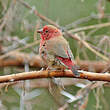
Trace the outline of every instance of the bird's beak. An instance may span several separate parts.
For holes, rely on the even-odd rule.
[[[39,29],[41,30],[37,30],[37,33],[42,33],[43,31],[43,29]]]

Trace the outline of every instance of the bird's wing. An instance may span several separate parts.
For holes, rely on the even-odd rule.
[[[70,50],[68,42],[62,37],[58,37],[60,38],[54,38],[50,40],[49,39],[47,44],[49,45],[47,47],[49,48],[46,50],[49,50],[49,53],[60,57],[73,59],[73,56],[71,50]]]
[[[68,51],[68,55],[73,61],[74,57],[68,44],[68,49],[67,53]]]

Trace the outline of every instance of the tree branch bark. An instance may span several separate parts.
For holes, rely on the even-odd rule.
[[[13,66],[24,66],[25,62],[26,61],[29,65],[31,67],[35,67],[40,68],[45,67],[45,66],[42,60],[39,55],[34,55],[32,56],[28,54],[20,52],[14,52],[11,54],[6,58],[4,58],[0,59],[0,67]],[[108,64],[106,62],[96,61],[87,61],[81,60],[77,61],[76,59],[76,63],[80,68],[81,70],[88,71],[93,70],[98,73],[102,72],[107,66]]]
[[[75,77],[73,73],[69,70],[64,71],[66,72],[60,71],[50,71],[44,70],[46,71],[38,71],[26,72],[15,74],[10,75],[0,76],[0,83],[7,82],[11,82],[23,80],[35,79],[40,78],[44,78],[59,77],[66,77],[73,78],[86,79],[92,81],[105,81],[110,82],[110,74],[97,73],[82,71],[79,70],[78,72],[80,73],[80,77]]]

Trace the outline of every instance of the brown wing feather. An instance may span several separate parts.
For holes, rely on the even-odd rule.
[[[74,60],[74,57],[69,46],[68,47],[68,54],[71,59]]]
[[[54,38],[47,41],[47,50],[49,54],[59,56],[65,58],[69,58],[68,54],[67,53],[69,46],[67,41],[61,36],[60,37]],[[68,50],[70,51],[72,50]],[[70,53],[71,52],[69,52],[69,53]]]

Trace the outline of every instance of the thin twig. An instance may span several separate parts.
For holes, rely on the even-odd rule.
[[[18,48],[9,52],[5,54],[0,56],[0,59],[2,59],[9,56],[9,55],[14,53],[15,52],[21,51],[27,48],[29,48],[33,46],[38,44],[40,41],[39,39],[38,41],[36,41],[27,45],[23,47]]]
[[[102,50],[102,49],[95,46],[91,44],[88,44],[97,51],[103,54],[105,54],[108,58],[110,55],[110,53],[108,53]]]
[[[90,16],[84,17],[79,19],[75,21],[70,24],[67,24],[65,27],[65,29],[70,29],[78,25],[89,21],[93,19],[97,19],[95,20],[99,19],[99,15],[95,14],[91,14]],[[109,18],[110,16],[109,14],[105,13],[103,17],[104,18]]]
[[[37,30],[39,29],[40,25],[40,20],[38,20],[35,27],[34,36],[34,40],[37,40]]]
[[[81,43],[94,53],[98,56],[102,58],[106,61],[108,62],[109,60],[109,58],[102,54],[97,51],[90,46],[86,41],[82,40],[79,38]],[[76,36],[78,36],[77,34]]]
[[[48,18],[44,16],[39,13],[38,12],[37,10],[32,8],[30,5],[25,2],[21,0],[16,0],[18,1],[26,7],[31,10],[32,10],[35,15],[39,16],[42,20],[46,21],[51,24],[57,27],[58,28],[60,28],[59,25],[54,22],[50,19],[48,19]]]
[[[99,28],[106,27],[110,26],[110,22],[106,22],[108,23],[98,24],[93,25],[82,27],[81,27],[74,29],[68,31],[71,33],[75,33],[81,31],[89,30],[90,29]]]
[[[105,5],[105,0],[98,0],[98,3],[97,7],[100,20],[101,19],[104,17],[104,13]]]
[[[64,32],[69,36],[73,38],[78,41],[82,42],[82,44],[88,48],[90,50],[100,57],[104,59],[105,61],[109,61],[109,58],[108,58],[95,50],[91,47],[90,46],[87,42],[81,39],[80,38],[80,37],[74,35],[64,29]],[[31,9],[35,15],[39,16],[41,19],[49,23],[50,24],[55,25],[53,26],[57,26],[56,27],[61,29],[61,27],[60,26],[50,19],[46,17],[39,13],[38,12],[35,8],[33,11],[33,9],[30,5],[23,1],[19,0],[18,0],[20,3],[29,9]],[[110,25],[110,24],[109,23],[109,25]]]

